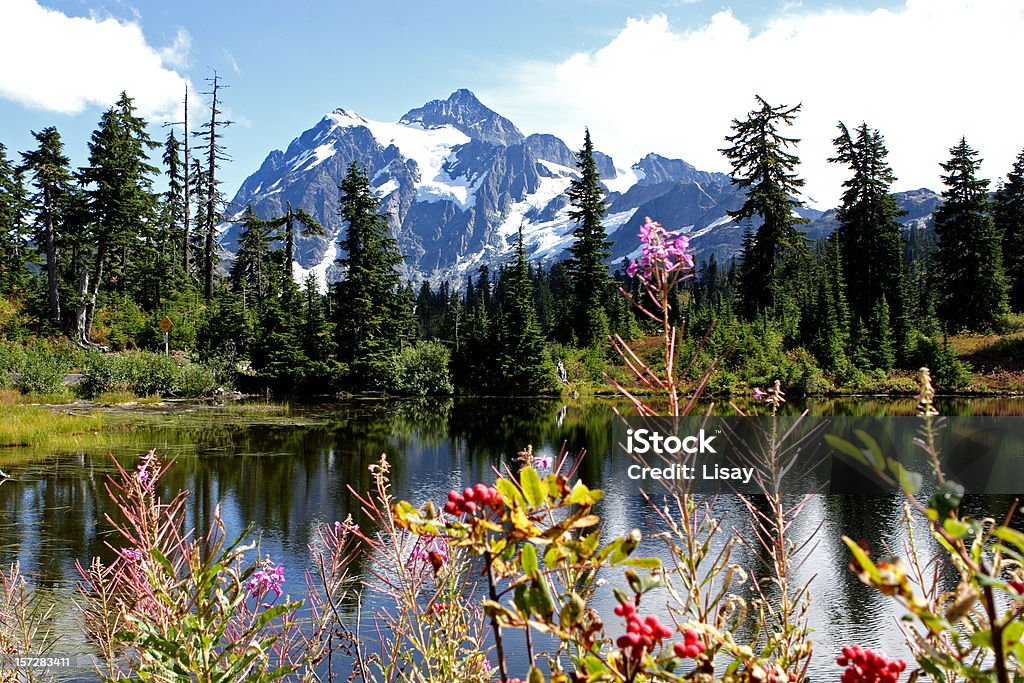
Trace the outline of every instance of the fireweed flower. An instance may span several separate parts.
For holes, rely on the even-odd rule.
[[[768,396],[768,393],[764,391],[759,387],[755,387],[753,391],[752,397],[758,400],[762,399]]]
[[[284,575],[284,567],[280,564],[274,565],[268,559],[262,567],[255,571],[245,585],[247,591],[250,597],[259,597],[265,594],[269,591],[273,591],[279,598],[282,594],[282,587],[285,580]]]
[[[155,487],[156,481],[160,478],[162,467],[158,459],[155,454],[155,450],[152,450],[143,455],[134,475],[136,480],[143,492],[148,493],[153,493]]]
[[[690,243],[690,237],[677,231],[666,230],[659,222],[646,218],[640,229],[641,253],[640,258],[630,263],[626,271],[629,277],[638,277],[649,284],[658,279],[658,273],[667,274],[694,269],[694,258],[688,251]]]
[[[549,455],[542,455],[534,458],[533,463],[534,467],[539,468],[546,469],[552,467],[553,463],[553,458]]]
[[[410,553],[407,565],[410,569],[415,568],[419,564],[428,562],[436,569],[449,559],[449,552],[447,544],[443,538],[435,536],[424,536],[418,538]]]
[[[126,549],[122,549],[119,554],[125,560],[129,562],[137,562],[141,560],[143,556],[143,552],[137,549],[130,548]]]

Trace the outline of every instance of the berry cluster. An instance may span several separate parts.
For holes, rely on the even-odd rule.
[[[1017,579],[1013,579],[1008,582],[1008,586],[1015,592],[1020,595],[1024,595],[1024,581]]]
[[[684,630],[684,642],[678,642],[673,645],[673,650],[677,657],[684,658],[695,658],[706,649],[706,645],[700,638],[698,633],[694,629],[688,628]]]
[[[487,507],[499,514],[503,511],[504,505],[500,494],[496,488],[486,486],[481,483],[471,487],[467,487],[461,492],[453,491],[449,492],[444,510],[451,515],[464,515],[474,516],[479,512],[485,516]]]
[[[842,683],[896,683],[900,674],[906,667],[906,662],[900,659],[890,661],[884,654],[855,645],[842,648],[842,655],[837,658],[837,664],[847,667],[841,677]]]
[[[629,657],[634,660],[640,660],[646,652],[650,652],[665,639],[672,635],[672,630],[661,624],[656,616],[652,615],[643,618],[637,613],[635,605],[627,602],[618,606],[614,610],[615,614],[626,619],[627,632],[616,640],[616,645],[624,651],[629,650]]]

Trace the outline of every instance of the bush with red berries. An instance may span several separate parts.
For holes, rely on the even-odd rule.
[[[670,637],[673,631],[661,623],[656,616],[652,615],[642,618],[633,603],[628,602],[619,605],[614,610],[615,614],[626,619],[627,630],[625,634],[617,639],[616,644],[621,649],[634,661],[640,661],[646,652],[651,652],[666,638]]]
[[[900,675],[906,668],[906,663],[903,659],[890,660],[882,653],[855,645],[842,648],[842,655],[835,659],[838,665],[847,667],[841,677],[842,683],[896,683]]]
[[[479,482],[475,486],[465,488],[462,492],[450,491],[444,509],[446,513],[456,516],[475,516],[479,514],[486,517],[489,511],[499,514],[504,510],[504,506],[501,495],[495,487],[489,487]]]

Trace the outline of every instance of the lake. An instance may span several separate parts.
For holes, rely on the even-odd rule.
[[[387,452],[396,496],[420,504],[429,499],[441,501],[449,490],[494,479],[492,469],[512,460],[527,443],[539,454],[555,454],[564,444],[571,452],[588,451],[578,474],[590,487],[603,489],[607,495],[600,505],[607,539],[636,527],[646,532],[654,530],[654,513],[623,479],[624,466],[611,457],[613,408],[626,406],[615,398],[565,402],[553,399],[468,398],[408,400],[357,400],[294,406],[286,413],[176,406],[169,414],[140,412],[111,414],[123,426],[112,434],[109,448],[32,458],[0,452],[0,466],[17,478],[0,484],[0,566],[19,559],[26,574],[56,598],[58,629],[66,637],[56,652],[66,654],[89,650],[67,608],[77,574],[74,562],[110,556],[104,479],[112,470],[107,450],[127,464],[150,447],[177,459],[163,481],[165,497],[182,488],[191,492],[187,504],[190,525],[208,526],[219,503],[230,531],[240,531],[250,520],[262,535],[262,551],[285,565],[290,593],[298,597],[316,524],[360,514],[347,487],[365,491],[372,484],[368,467]],[[894,496],[815,496],[793,529],[798,538],[821,526],[813,552],[797,572],[798,579],[810,580],[814,601],[810,619],[816,648],[813,676],[816,680],[835,679],[842,670],[833,661],[840,647],[850,644],[883,648],[892,655],[905,652],[894,621],[901,613],[891,602],[860,583],[847,568],[848,556],[841,535],[899,549],[906,537],[901,500]],[[876,415],[913,413],[913,400],[833,399],[806,402],[810,414]],[[1024,399],[957,399],[937,401],[946,415],[1024,415]],[[748,534],[746,514],[733,496],[718,497],[715,510],[737,534]],[[970,500],[973,511],[1005,512],[1008,501],[998,496]],[[610,632],[615,628],[610,590],[597,600]],[[659,543],[646,540],[639,554],[665,556]],[[512,670],[525,672],[521,655]]]

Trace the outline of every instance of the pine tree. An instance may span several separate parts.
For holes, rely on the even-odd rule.
[[[846,352],[849,336],[849,308],[846,301],[842,262],[837,236],[834,232],[819,250],[818,277],[818,288],[815,300],[815,310],[806,318],[814,323],[814,329],[809,336],[811,350],[823,368],[836,372],[845,372],[849,363]]]
[[[796,226],[807,221],[794,215],[794,210],[803,204],[796,198],[805,182],[794,171],[800,159],[786,150],[796,145],[798,139],[786,137],[779,132],[780,126],[791,126],[801,106],[773,106],[757,95],[758,108],[750,112],[745,120],[734,119],[731,128],[735,133],[725,138],[731,146],[721,150],[732,164],[732,182],[747,191],[743,206],[728,214],[740,223],[759,216],[761,224],[754,232],[749,225],[744,236],[739,283],[739,292],[745,315],[752,320],[758,312],[778,307],[787,288],[787,282],[797,274],[793,272],[808,251],[804,235]]]
[[[291,202],[287,202],[287,209],[283,216],[265,219],[264,223],[268,228],[277,231],[272,234],[273,240],[283,240],[284,244],[283,264],[286,277],[290,279],[292,275],[292,265],[294,260],[295,240],[299,226],[304,226],[303,232],[307,235],[321,236],[326,234],[326,229],[308,213],[301,208],[293,209]]]
[[[16,168],[8,157],[6,147],[0,142],[0,296],[24,288],[28,274],[29,250],[28,221],[29,205],[22,171]]]
[[[333,374],[336,351],[333,331],[334,327],[329,320],[325,299],[319,290],[319,284],[315,275],[311,272],[307,277],[303,286],[302,319],[300,338],[303,349],[307,357],[313,361],[321,364],[321,373],[325,376]]]
[[[217,225],[223,217],[221,212],[224,200],[219,188],[221,183],[217,176],[220,163],[229,159],[225,152],[221,139],[220,129],[233,123],[221,118],[222,112],[221,90],[226,87],[215,70],[213,76],[205,79],[211,85],[211,90],[202,94],[210,95],[210,119],[202,124],[201,129],[191,133],[201,141],[196,156],[203,159],[205,166],[202,170],[202,176],[196,174],[195,183],[204,185],[201,193],[202,205],[197,216],[197,223],[203,238],[203,278],[204,296],[208,302],[213,298],[214,273],[217,263],[215,234]]]
[[[271,287],[273,275],[271,267],[271,251],[270,247],[274,222],[259,219],[250,204],[246,209],[241,222],[242,228],[239,239],[237,254],[229,273],[229,279],[233,291],[242,295],[243,306],[255,306],[264,302],[271,294]]]
[[[877,301],[868,323],[866,332],[868,341],[867,345],[868,357],[872,367],[887,371],[891,371],[895,364],[896,354],[895,344],[890,317],[890,309],[884,294]]]
[[[91,345],[91,333],[99,292],[104,285],[115,282],[122,293],[127,290],[129,275],[129,261],[140,236],[147,234],[156,222],[157,199],[152,190],[152,176],[159,170],[148,163],[148,151],[159,146],[149,138],[146,121],[137,115],[133,100],[122,92],[118,102],[104,113],[90,140],[89,165],[81,170],[80,177],[85,188],[87,213],[92,241],[95,246],[94,257],[89,276],[91,283],[86,301],[77,308],[75,329],[76,341],[84,345]]]
[[[544,347],[544,339],[536,318],[533,287],[523,241],[522,228],[520,227],[516,248],[516,257],[511,267],[507,269],[504,281],[505,296],[503,301],[497,338],[499,353],[498,363],[500,375],[499,387],[514,395],[545,393],[553,388],[553,369]]]
[[[400,282],[398,270],[402,260],[395,241],[389,234],[386,217],[378,211],[378,201],[364,172],[353,162],[341,184],[341,215],[348,227],[340,244],[346,255],[338,261],[346,272],[343,280],[337,284],[337,330],[339,334],[339,348],[342,360],[348,364],[353,384],[362,388],[380,386],[387,365],[399,348],[402,331],[395,323],[402,315],[398,293]]]
[[[1002,244],[991,215],[987,196],[988,180],[977,178],[976,173],[982,162],[964,138],[950,150],[951,159],[941,167],[947,172],[942,177],[946,187],[942,194],[943,202],[935,211],[935,231],[938,240],[936,258],[939,281],[933,284],[944,294],[939,307],[940,316],[951,332],[966,328],[979,331],[991,329],[1006,307],[1006,284],[1002,261]]]
[[[21,168],[29,173],[36,191],[29,199],[35,209],[34,220],[34,241],[44,252],[47,283],[47,296],[49,307],[49,321],[55,329],[62,329],[62,312],[60,296],[60,247],[64,239],[76,190],[69,160],[65,154],[63,142],[57,128],[50,126],[41,131],[32,133],[38,144],[38,149],[22,153],[23,163]]]
[[[160,245],[164,267],[168,272],[178,272],[187,278],[189,259],[181,251],[189,251],[189,243],[187,238],[183,238],[188,228],[188,197],[185,179],[187,172],[187,163],[182,157],[182,145],[171,130],[166,138],[162,160],[164,165],[167,187],[163,200],[164,214],[161,222],[164,233],[160,239]],[[172,265],[174,261],[178,262],[178,268]]]
[[[594,156],[594,150],[589,131],[585,130],[584,147],[578,152],[577,167],[581,176],[572,181],[566,193],[572,206],[568,216],[578,224],[573,233],[574,242],[570,249],[571,256],[566,265],[572,288],[572,309],[573,331],[580,346],[587,347],[602,343],[608,336],[608,321],[606,309],[606,300],[610,282],[609,270],[605,260],[611,256],[611,245],[601,221],[607,208]]]
[[[997,230],[1002,234],[1003,256],[1009,287],[1009,302],[1014,311],[1024,311],[1024,149],[1018,155],[1004,183],[997,191],[995,196],[994,217]]]
[[[828,161],[849,165],[852,177],[845,182],[841,205],[837,211],[839,223],[838,233],[847,285],[846,294],[853,315],[870,320],[883,295],[887,300],[897,346],[905,349],[909,333],[904,286],[904,247],[898,218],[902,213],[889,189],[896,178],[886,159],[888,152],[881,134],[863,123],[851,134],[846,125],[839,122],[840,135],[833,141],[838,155]]]

